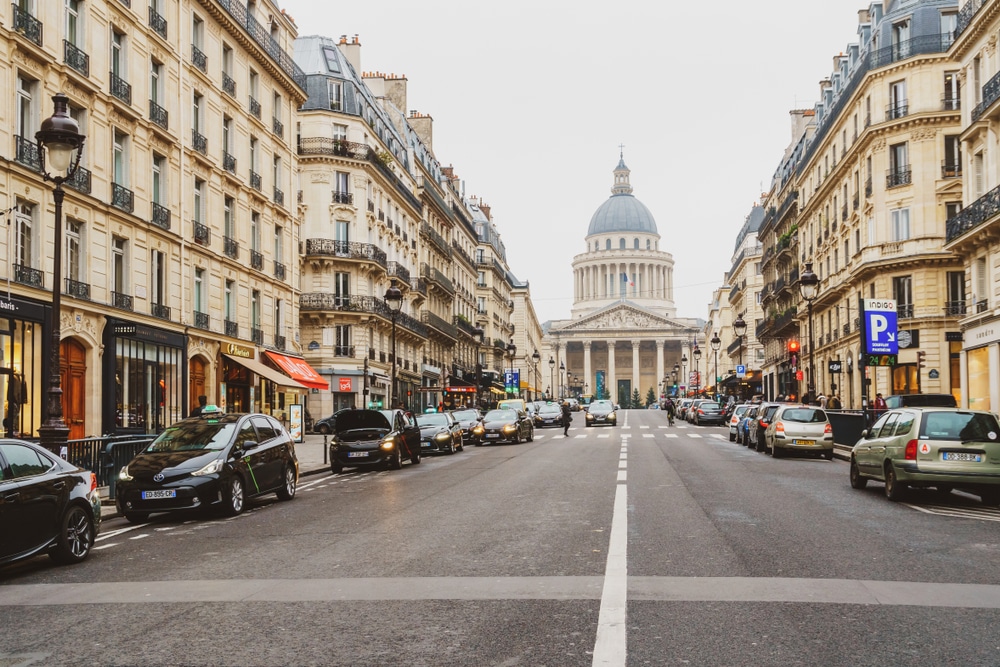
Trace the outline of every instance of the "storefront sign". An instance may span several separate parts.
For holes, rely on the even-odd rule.
[[[300,404],[291,404],[289,407],[289,432],[294,443],[302,443],[304,440],[303,415],[303,406]]]
[[[957,332],[949,331],[945,333],[945,341],[950,342],[963,342],[963,333],[960,331]]]
[[[234,343],[230,343],[224,346],[224,353],[237,357],[249,359],[255,358],[255,354],[253,348],[244,347]]]
[[[995,322],[968,329],[964,333],[964,339],[967,348],[976,347],[988,344],[1000,340],[1000,324]]]
[[[135,324],[119,323],[113,326],[115,336],[125,336],[130,337],[136,335],[137,329]]]
[[[339,391],[348,393],[352,392],[352,379],[348,377],[339,377]]]

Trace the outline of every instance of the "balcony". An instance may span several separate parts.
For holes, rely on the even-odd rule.
[[[283,137],[283,124],[276,116],[272,120],[272,129],[274,134],[279,137]]]
[[[13,267],[13,281],[19,284],[39,288],[44,288],[44,276],[41,270],[27,266],[16,264]]]
[[[90,284],[66,278],[66,294],[73,297],[86,300],[90,300]]]
[[[286,277],[286,269],[285,265],[277,261],[274,261],[274,275],[276,279],[284,281]]]
[[[886,108],[886,116],[887,120],[893,120],[902,118],[908,115],[908,102],[904,100],[891,105]]]
[[[64,62],[77,72],[86,77],[89,77],[89,55],[67,40],[64,40]]]
[[[457,329],[471,337],[475,336],[476,326],[463,316],[459,315],[455,315],[453,318],[453,323]]]
[[[286,346],[286,337],[282,335],[275,334],[274,339],[274,345],[277,350],[281,351],[285,350]]]
[[[130,311],[134,311],[133,296],[119,292],[112,291],[112,306],[119,309]]]
[[[236,171],[236,157],[228,152],[223,150],[223,169],[227,172],[235,175]]]
[[[249,108],[250,114],[257,118],[259,120],[261,117],[261,106],[258,100],[251,96],[249,99]]]
[[[134,209],[134,195],[131,190],[117,183],[112,183],[112,192],[110,204],[114,207],[127,213],[132,213]]]
[[[152,203],[151,224],[168,231],[171,227],[171,213],[170,209],[155,202]]]
[[[301,88],[305,91],[306,85],[306,76],[299,66],[295,62],[291,55],[282,49],[279,43],[271,36],[269,26],[262,25],[247,9],[246,4],[229,0],[219,0],[218,4],[230,15],[237,24],[245,28],[249,36],[272,58],[279,68]]]
[[[1000,96],[1000,72],[997,72],[986,84],[982,86],[982,101],[971,111],[971,121],[975,122],[979,120],[985,112],[988,109],[993,105]]]
[[[149,117],[152,122],[166,130],[168,129],[168,111],[153,100],[149,100]]]
[[[273,191],[273,200],[276,205],[283,206],[284,204],[284,195],[283,191],[275,187]]]
[[[224,253],[228,258],[237,259],[239,256],[239,244],[235,239],[228,236],[223,237],[224,245]]]
[[[427,288],[426,281],[422,278],[416,277],[412,277],[410,283],[410,287],[413,293],[421,295],[424,297],[427,297]]]
[[[228,73],[224,72],[222,74],[222,88],[224,92],[230,96],[235,98],[236,94],[236,82]]]
[[[944,161],[946,162],[942,162],[942,179],[959,178],[962,174],[962,170],[961,163],[951,163]]]
[[[957,96],[942,95],[942,108],[946,111],[957,111],[961,109],[961,98]]]
[[[980,314],[986,311],[988,307],[988,302],[985,298],[975,303],[976,313]]]
[[[130,84],[113,72],[109,72],[110,82],[110,94],[127,105],[131,105],[132,96]]]
[[[225,335],[232,337],[239,337],[239,326],[237,322],[226,318],[224,321],[224,325]]]
[[[993,219],[1000,211],[1000,185],[960,211],[946,222],[946,243],[950,243],[959,237]]]
[[[210,330],[210,316],[206,313],[198,311],[194,311],[194,327],[204,330]]]
[[[41,154],[37,142],[15,135],[15,160],[20,164],[36,171],[41,171]]]
[[[252,170],[251,170],[249,174],[249,178],[251,187],[260,193],[262,190],[262,178],[260,174]]]
[[[393,277],[408,285],[410,284],[410,273],[408,269],[397,261],[389,261],[387,264],[387,275],[391,278]]]
[[[252,250],[250,252],[250,260],[251,268],[255,270],[262,271],[263,269],[263,255],[260,251]]]
[[[421,221],[419,230],[421,234],[431,241],[444,256],[450,259],[452,256],[451,248],[446,240],[429,225],[426,221]]]
[[[338,204],[342,204],[353,205],[353,194],[349,192],[332,191],[332,203]]]
[[[157,303],[151,303],[151,316],[168,321],[171,319],[171,311],[170,307]]]
[[[333,353],[334,357],[347,358],[354,358],[356,351],[355,346],[351,345],[336,345],[333,349]]]
[[[36,18],[26,11],[22,10],[17,3],[13,3],[13,27],[14,31],[22,35],[37,46],[41,47],[43,42],[42,35],[42,23]]]
[[[967,310],[966,301],[964,300],[959,300],[947,301],[944,307],[945,315],[950,316],[963,316],[967,314]]]
[[[900,319],[912,319],[914,316],[914,306],[911,302],[911,304],[897,304],[897,317]]]
[[[211,244],[211,231],[209,227],[197,221],[193,221],[193,233],[194,241],[200,245],[207,246]]]
[[[432,283],[437,285],[451,296],[455,295],[455,289],[451,280],[436,268],[431,267],[426,264],[421,264],[421,276]]]
[[[78,166],[72,177],[65,182],[66,186],[84,194],[91,194],[91,186],[92,176],[90,171],[82,166]]]
[[[912,182],[912,172],[909,166],[908,166],[887,170],[886,175],[886,187],[891,188],[908,185]]]
[[[389,322],[393,316],[393,312],[383,299],[370,296],[342,296],[325,292],[303,293],[300,300],[300,311],[330,311],[353,312],[379,315]],[[416,319],[404,313],[396,313],[397,324],[424,338],[427,338],[427,327]]]
[[[148,23],[151,29],[159,35],[164,40],[168,39],[167,30],[167,20],[162,16],[150,5],[148,16]]]
[[[306,239],[306,256],[326,256],[357,260],[371,261],[377,263],[385,269],[389,269],[385,251],[373,244],[325,239]]]
[[[192,64],[202,72],[207,74],[207,56],[196,45],[192,44]]]
[[[453,340],[457,338],[457,330],[454,325],[433,313],[425,310],[421,315],[421,321],[425,324],[429,326]]]
[[[262,346],[264,342],[264,330],[257,328],[251,328],[251,341],[257,345]]]
[[[192,148],[197,152],[207,157],[207,138],[196,130],[192,130]]]

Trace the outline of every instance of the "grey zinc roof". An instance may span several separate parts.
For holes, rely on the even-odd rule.
[[[614,194],[605,202],[601,205],[593,215],[588,230],[588,236],[597,234],[621,232],[632,232],[658,234],[656,223],[652,215],[646,206],[631,194]]]

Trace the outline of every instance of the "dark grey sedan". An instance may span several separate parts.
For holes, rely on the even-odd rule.
[[[724,411],[720,404],[714,401],[700,401],[694,408],[692,412],[692,423],[695,425],[715,424],[722,425],[725,420]]]

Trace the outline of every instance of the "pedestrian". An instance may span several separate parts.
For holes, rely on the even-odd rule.
[[[198,405],[190,411],[190,416],[200,416],[204,409],[207,404],[207,395],[199,395],[198,398]]]
[[[881,393],[877,393],[874,400],[874,404],[875,416],[876,418],[887,410],[887,405]]]
[[[561,404],[561,409],[563,420],[564,432],[564,436],[568,437],[568,432],[570,424],[572,420],[572,416],[571,411],[569,405],[567,401],[563,400]]]
[[[827,407],[832,410],[838,410],[842,409],[842,405],[838,395],[834,392],[829,398],[827,403]]]
[[[817,399],[817,403],[819,407],[824,409],[826,408],[828,399],[824,393],[820,392],[820,394]]]

